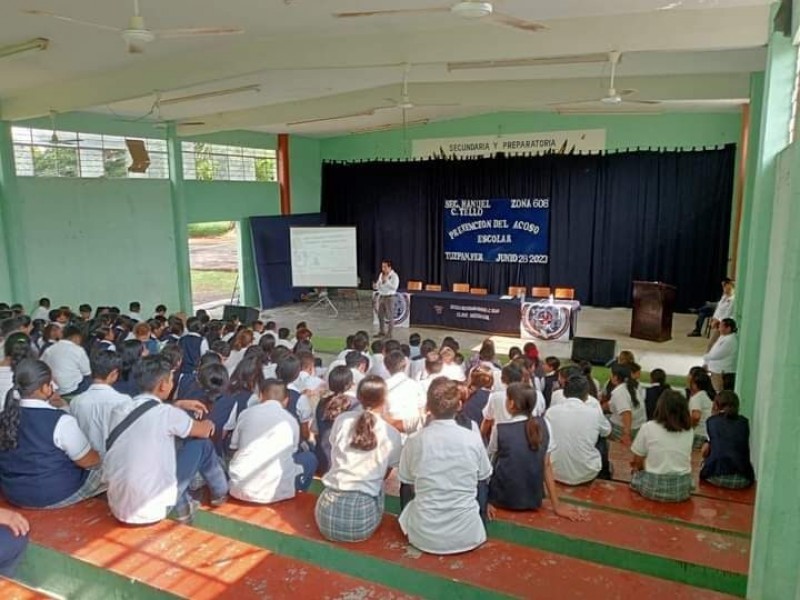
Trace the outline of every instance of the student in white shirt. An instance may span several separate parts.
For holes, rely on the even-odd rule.
[[[93,448],[102,458],[106,452],[106,442],[111,430],[110,422],[112,413],[121,406],[128,406],[132,401],[130,396],[117,392],[112,386],[118,379],[121,367],[121,359],[116,353],[106,350],[102,350],[94,352],[91,359],[92,383],[86,391],[73,398],[70,404],[70,412],[76,419],[81,429],[87,436]]]
[[[460,426],[454,419],[461,405],[462,393],[459,384],[441,376],[433,382],[428,392],[427,409],[432,419],[423,429],[409,438],[401,454],[399,477],[401,482],[413,488],[408,488],[414,496],[404,505],[399,519],[399,523],[409,542],[422,551],[434,554],[456,554],[474,549],[486,541],[486,532],[481,516],[486,507],[485,493],[478,496],[479,482],[486,482],[492,473],[492,467],[478,431]]]
[[[703,358],[704,365],[709,372],[714,389],[718,392],[724,390],[732,390],[735,383],[735,376],[738,351],[737,324],[732,318],[726,318],[720,323],[719,330],[720,335],[715,344]]]
[[[49,315],[51,307],[51,303],[49,299],[44,297],[39,300],[37,308],[32,312],[31,317],[32,321],[40,320],[49,321]]]
[[[489,487],[489,517],[494,518],[495,508],[514,510],[538,510],[541,506],[545,488],[552,508],[556,515],[574,520],[582,518],[577,512],[560,504],[552,468],[551,456],[556,446],[546,420],[542,417],[533,416],[536,399],[536,390],[528,383],[513,383],[508,386],[506,409],[512,417],[510,421],[499,423],[493,430],[489,441],[488,452],[494,466],[494,472]]]
[[[573,373],[563,384],[564,399],[556,404],[554,392],[552,404],[545,415],[553,437],[558,442],[551,456],[554,477],[556,481],[570,485],[579,485],[593,480],[600,474],[603,464],[603,458],[598,447],[598,441],[611,433],[611,426],[595,399],[594,405],[589,404],[589,385],[587,380],[582,374]]]
[[[225,363],[227,369],[229,374],[231,375],[241,361],[247,349],[251,347],[253,343],[253,334],[251,330],[247,329],[243,329],[237,333],[231,345],[231,351],[229,356]]]
[[[631,487],[645,497],[654,500],[666,502],[679,502],[689,499],[692,490],[691,455],[694,434],[692,430],[691,419],[686,401],[681,393],[673,390],[663,392],[658,401],[653,419],[643,425],[631,447],[634,457],[632,464],[634,471]]]
[[[162,404],[173,388],[172,366],[169,360],[159,355],[144,358],[134,369],[134,378],[144,393],[136,397],[128,407],[121,407],[112,416],[112,436],[118,435],[111,446],[107,445],[104,467],[104,479],[108,484],[108,501],[112,514],[121,522],[133,524],[147,524],[162,521],[173,509],[178,522],[190,523],[199,504],[189,496],[188,487],[199,473],[209,486],[212,506],[219,506],[227,500],[228,484],[224,472],[210,440],[214,427],[212,420],[194,420],[186,410],[191,410],[197,417],[207,410],[201,402],[189,400],[176,401],[172,405]],[[143,405],[150,406],[118,434],[114,430],[136,410],[142,410]]]
[[[82,346],[83,336],[79,327],[72,325],[64,327],[62,339],[44,351],[41,358],[52,369],[54,379],[62,396],[78,394],[86,390],[91,383],[91,369],[88,355]]]
[[[425,394],[426,394],[432,381],[435,379],[443,376],[442,372],[443,362],[440,353],[434,350],[432,350],[426,354],[424,361],[424,369],[420,374],[419,381]]]
[[[491,433],[497,423],[510,421],[512,416],[507,409],[507,396],[505,387],[513,383],[529,383],[530,379],[526,371],[516,362],[506,364],[501,373],[501,379],[505,389],[492,392],[482,412],[483,420],[480,427],[482,436],[488,440]],[[538,417],[543,416],[545,412],[545,400],[542,393],[537,388],[533,416]]]
[[[316,437],[316,444],[314,450],[318,460],[318,471],[322,476],[329,470],[331,461],[331,447],[330,432],[337,417],[344,412],[352,410],[360,410],[361,407],[356,396],[356,386],[352,371],[345,366],[339,366],[331,370],[328,377],[328,392],[322,396],[315,410],[314,430]],[[360,354],[354,351],[353,355],[363,358]]]
[[[35,352],[31,346],[30,338],[26,334],[18,332],[19,333],[13,333],[6,338],[3,345],[4,352],[4,356],[0,364],[0,412],[2,412],[4,406],[7,393],[14,386],[13,379],[13,373],[14,369],[22,360],[29,359],[36,359]]]
[[[229,466],[230,482],[230,494],[238,499],[261,504],[268,504],[295,497],[296,491],[306,491],[312,482],[317,465],[317,459],[313,453],[307,451],[299,452],[300,435],[298,421],[285,410],[288,400],[286,385],[278,380],[269,380],[260,392],[260,403],[247,409],[240,415],[230,442],[230,449],[235,452]]]
[[[462,382],[466,380],[466,376],[462,365],[457,364],[456,359],[456,354],[454,350],[447,346],[441,348],[440,353],[443,363],[441,375],[455,381]]]
[[[135,301],[134,302],[130,302],[129,306],[128,317],[134,321],[138,322],[142,321],[141,312],[141,304]]]
[[[699,450],[708,439],[706,425],[707,419],[711,416],[713,407],[713,401],[706,390],[711,387],[710,379],[707,373],[700,369],[694,369],[690,374],[688,378],[689,391],[690,395],[689,402],[689,409],[694,430],[694,448]]]
[[[325,488],[318,498],[315,510],[315,519],[322,536],[332,541],[352,542],[361,541],[370,538],[380,524],[383,514],[383,483],[390,470],[399,464],[401,447],[400,433],[382,419],[386,402],[386,383],[376,376],[367,376],[358,387],[357,394],[363,409],[361,413],[352,411],[342,413],[336,419],[330,434],[331,446],[331,468],[322,479]]]
[[[354,386],[357,386],[364,378],[369,367],[369,358],[357,351],[351,351],[346,355],[344,365],[352,372]],[[330,368],[329,373],[333,370]]]
[[[400,349],[399,343],[394,340],[387,340],[385,344],[382,340],[375,340],[371,345],[371,363],[368,373],[386,379],[390,376],[384,364],[385,356],[389,352]],[[387,345],[389,346],[387,350]]]
[[[387,411],[390,418],[398,420],[412,419],[424,413],[426,397],[419,383],[409,378],[405,373],[406,358],[401,351],[395,350],[385,357],[385,365],[390,375],[386,381],[387,389]]]
[[[612,427],[612,432],[610,439],[621,442],[625,445],[629,445],[641,426],[646,422],[646,413],[644,401],[640,399],[637,382],[632,378],[630,367],[617,364],[612,367],[611,374],[611,383],[613,387],[607,405],[611,413],[609,417]]]

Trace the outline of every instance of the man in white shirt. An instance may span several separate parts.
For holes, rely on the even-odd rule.
[[[737,324],[732,318],[724,318],[720,324],[719,329],[720,335],[715,344],[703,358],[704,365],[709,372],[714,389],[718,392],[724,390],[733,390],[735,382],[735,375],[738,352]]]
[[[385,365],[390,375],[386,381],[387,389],[387,411],[390,417],[397,420],[413,419],[424,413],[426,398],[419,383],[411,379],[405,374],[406,358],[400,350],[394,350],[385,359]]]
[[[215,429],[211,420],[196,421],[185,410],[192,410],[196,416],[206,409],[201,403],[189,400],[178,401],[171,405],[162,404],[173,388],[171,362],[163,356],[146,356],[134,369],[134,378],[144,393],[133,400],[129,406],[122,406],[112,414],[112,431],[107,442],[107,451],[104,463],[104,481],[108,483],[108,501],[112,514],[120,521],[132,524],[148,524],[162,521],[173,508],[178,522],[190,523],[199,504],[189,496],[188,487],[199,472],[211,491],[211,505],[218,506],[227,500],[228,483],[213,446],[209,439]],[[176,439],[182,440],[176,452]],[[117,426],[126,426],[123,431],[117,430]]]
[[[289,397],[285,385],[274,380],[261,391],[260,403],[242,412],[231,437],[230,448],[235,451],[229,467],[231,495],[241,500],[263,504],[267,504],[294,497],[296,491],[306,491],[313,480],[318,461],[312,452],[298,452],[300,433],[298,422],[286,409]]]
[[[723,318],[733,318],[735,284],[734,280],[726,277],[721,282],[723,294],[719,301],[715,305],[710,302],[697,310],[697,318],[694,329],[687,335],[690,337],[702,337],[703,324],[706,318],[710,318],[711,333],[708,348],[712,346],[719,334],[719,325]]]
[[[69,406],[70,413],[75,417],[81,429],[87,436],[93,449],[103,457],[106,452],[106,442],[111,430],[111,420],[112,414],[119,406],[128,407],[132,401],[130,396],[117,392],[112,386],[117,381],[121,366],[121,360],[115,352],[105,350],[101,350],[94,353],[91,359],[92,383],[86,391],[74,397]]]
[[[547,410],[546,416],[553,438],[558,442],[551,456],[553,470],[556,481],[570,485],[579,485],[595,479],[601,471],[603,462],[601,454],[597,447],[599,438],[608,436],[611,432],[611,425],[602,413],[599,404],[591,405],[587,403],[589,386],[585,376],[574,374],[564,384],[564,399]]]
[[[379,331],[377,335],[382,337],[386,335],[390,338],[392,337],[394,322],[394,302],[397,291],[399,287],[399,275],[392,269],[392,264],[390,260],[384,259],[381,264],[381,272],[373,287],[378,292],[378,311]]]
[[[79,327],[72,325],[64,327],[62,339],[46,349],[41,358],[52,370],[53,377],[59,388],[59,392],[62,396],[66,396],[81,393],[87,389],[91,383],[91,368],[88,356],[82,345],[83,337]]]
[[[41,298],[36,309],[35,309],[31,315],[31,321],[42,320],[49,322],[49,316],[50,308],[51,304],[49,298]]]
[[[427,426],[409,438],[401,454],[399,477],[401,482],[414,488],[409,495],[414,496],[402,509],[399,522],[410,543],[420,550],[433,554],[456,554],[474,549],[486,541],[486,533],[481,517],[488,497],[478,497],[479,484],[488,480],[492,473],[492,467],[480,436],[476,431],[458,425],[454,419],[460,405],[461,395],[459,384],[445,378],[439,378],[433,382],[428,394],[427,408],[433,419]]]

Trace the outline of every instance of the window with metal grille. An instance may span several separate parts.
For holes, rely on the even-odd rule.
[[[275,150],[269,149],[211,144],[203,142],[182,142],[184,178],[188,180],[213,181],[249,181],[272,182],[277,181],[277,162]]]

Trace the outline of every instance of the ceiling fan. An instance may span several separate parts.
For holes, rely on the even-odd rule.
[[[155,99],[149,110],[141,116],[130,118],[121,117],[112,112],[115,116],[117,121],[133,123],[145,123],[157,129],[166,129],[171,120],[163,118],[161,111],[162,106],[169,103],[170,101],[161,97],[161,92],[155,92]],[[205,121],[193,120],[186,120],[182,121],[175,121],[175,124],[186,127],[201,126],[205,125]]]
[[[57,118],[57,112],[53,110],[49,112],[51,127],[51,134],[49,139],[49,143],[55,146],[72,144],[76,144],[84,140],[76,136],[76,137],[69,139],[60,139],[57,132],[57,126],[56,122]]]
[[[437,13],[449,13],[465,19],[483,19],[491,23],[514,28],[528,32],[538,32],[548,28],[543,24],[518,18],[510,15],[495,12],[493,2],[473,0],[460,1],[450,5],[415,9],[400,9],[360,11],[334,13],[333,17],[341,19],[388,16],[410,16]]]
[[[127,27],[121,28],[74,18],[42,10],[32,9],[21,10],[26,14],[36,16],[42,16],[76,24],[119,33],[125,42],[128,52],[134,54],[142,53],[147,45],[158,39],[177,38],[199,36],[213,36],[242,34],[244,30],[237,27],[216,27],[161,30],[154,30],[148,29],[139,8],[139,0],[133,0],[134,11],[128,22]]]
[[[621,112],[638,107],[635,112],[653,112],[652,110],[648,111],[646,107],[654,107],[662,103],[661,101],[653,100],[640,100],[626,99],[639,91],[634,89],[619,89],[615,88],[616,78],[616,70],[622,54],[618,51],[612,51],[607,54],[610,67],[610,80],[606,95],[602,97],[586,100],[549,104],[555,107],[558,112],[566,113]]]

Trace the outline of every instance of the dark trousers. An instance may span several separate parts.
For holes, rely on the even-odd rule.
[[[178,490],[178,496],[175,508],[179,511],[186,510],[190,500],[188,490],[192,481],[198,473],[202,476],[209,488],[212,498],[216,498],[226,495],[229,488],[226,476],[211,440],[194,438],[182,441],[177,449],[176,456],[177,462],[176,466]]]
[[[295,453],[293,457],[294,462],[303,468],[303,473],[298,474],[295,479],[295,489],[298,491],[307,491],[311,484],[318,465],[318,461],[316,455],[311,451],[303,451]]]
[[[735,383],[736,375],[735,373],[723,373],[722,376],[723,390],[728,390],[733,391],[735,387]]]
[[[601,469],[597,477],[598,479],[611,480],[613,475],[609,457],[609,447],[607,438],[603,437],[599,437],[596,447],[600,454],[602,463]]]
[[[480,517],[485,525],[488,521],[488,507],[489,485],[489,480],[478,481],[476,497],[479,505],[479,509]],[[414,486],[410,484],[401,483],[400,488],[400,494],[401,512],[409,502],[415,498],[415,493]]]
[[[698,309],[696,322],[695,325],[695,331],[702,333],[705,320],[712,317],[716,309],[714,305],[708,303],[699,309]]]
[[[382,335],[384,333],[391,339],[393,332],[394,310],[394,295],[390,296],[380,296],[378,303],[378,313],[379,331]]]
[[[8,527],[4,526],[0,526],[0,576],[11,578],[15,577],[16,570],[24,555],[28,542],[28,535],[16,537]]]

